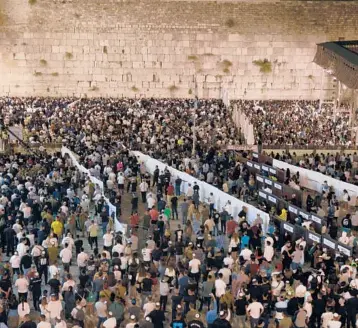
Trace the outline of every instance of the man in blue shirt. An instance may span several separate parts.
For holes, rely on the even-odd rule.
[[[215,298],[213,294],[211,294],[212,300],[213,300],[212,305],[213,303],[212,309],[208,311],[206,315],[206,319],[208,326],[208,328],[210,328],[215,320],[216,320],[218,316],[217,313],[217,303]]]

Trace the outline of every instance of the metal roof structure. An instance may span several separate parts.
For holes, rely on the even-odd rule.
[[[353,41],[346,41],[328,42],[317,44],[317,51],[314,60],[314,62],[325,69],[330,71],[334,76],[350,89],[358,89],[358,40]]]

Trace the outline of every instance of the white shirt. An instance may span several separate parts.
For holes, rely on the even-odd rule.
[[[95,303],[95,306],[98,317],[103,317],[101,318],[107,317],[107,305],[104,303],[99,301]]]
[[[147,302],[149,303],[145,303],[143,307],[144,312],[145,310],[144,317],[144,318],[155,309],[155,303],[153,302]]]
[[[189,266],[190,272],[194,274],[199,273],[200,269],[201,262],[199,262],[201,261],[195,258],[194,258],[189,262]]]
[[[118,175],[117,180],[118,184],[124,184],[124,176],[122,175]]]
[[[85,267],[87,262],[89,258],[88,254],[84,252],[82,252],[78,254],[77,259],[77,265],[80,267]]]
[[[225,294],[226,289],[226,285],[224,281],[220,279],[217,279],[215,282],[215,293],[216,297],[220,297]]]
[[[117,324],[116,318],[113,317],[108,319],[103,323],[103,327],[106,328],[115,328]]]
[[[143,248],[145,249],[142,249],[143,261],[145,262],[149,262],[151,261],[151,257],[152,249],[147,248]]]
[[[54,278],[54,276],[59,274],[59,270],[58,267],[57,267],[53,265],[52,264],[49,268],[49,270],[50,278]]]
[[[251,260],[250,259],[250,255],[251,257],[252,251],[250,249],[246,248],[244,248],[240,253],[239,255],[242,256],[245,261]]]
[[[298,297],[300,297],[300,298],[305,296],[307,290],[305,286],[301,284],[300,285],[296,287],[295,291],[295,295]]]
[[[18,289],[18,292],[21,293],[27,293],[28,291],[29,283],[26,278],[18,278],[15,283],[15,285]]]
[[[340,321],[333,320],[329,320],[331,321],[328,321],[327,327],[330,328],[340,328],[342,324]]]
[[[62,250],[61,249],[60,255],[59,253],[61,259],[63,263],[70,263],[70,262],[72,258],[72,253],[70,249],[66,248]]]
[[[10,259],[10,263],[12,268],[18,268],[20,267],[20,263],[21,259],[20,256],[16,255],[13,255]]]
[[[20,303],[19,302],[18,309],[18,313],[20,318],[23,318],[25,315],[30,313],[30,307],[28,303],[26,302],[22,303],[24,304]]]
[[[125,246],[121,244],[115,244],[117,245],[113,246],[112,251],[112,255],[115,251],[116,252],[120,255],[122,253],[124,253]]]
[[[230,282],[231,270],[228,268],[223,268],[219,270],[220,271],[218,272],[223,274],[223,280],[227,286]]]
[[[140,191],[143,192],[147,192],[148,190],[148,183],[144,181],[140,183],[139,188],[140,186]]]
[[[255,319],[259,319],[260,317],[260,315],[263,310],[263,305],[259,302],[253,302],[252,304],[251,302],[247,308],[247,312],[249,312],[250,316]]]
[[[272,259],[274,255],[274,250],[272,246],[270,245],[271,246],[266,245],[264,249],[264,253],[263,255],[265,259],[269,262],[271,262]]]
[[[42,321],[37,324],[37,328],[51,328],[51,324],[50,323],[45,321]]]
[[[114,237],[113,234],[109,233],[107,233],[103,235],[104,245],[106,247],[110,247],[112,246]]]
[[[47,309],[50,313],[50,317],[51,319],[55,319],[56,317],[60,317],[61,315],[62,308],[62,304],[60,300],[56,300],[58,301],[50,301],[48,304]]]
[[[63,238],[61,245],[64,247],[66,243],[68,244],[68,248],[72,251],[72,249],[74,245],[74,241],[72,237],[66,236],[67,237]]]
[[[25,255],[27,250],[27,246],[21,242],[21,243],[17,245],[17,250],[20,257],[20,258],[24,255]]]
[[[65,321],[63,320],[60,321],[62,322],[57,323],[54,328],[67,328],[67,325]]]

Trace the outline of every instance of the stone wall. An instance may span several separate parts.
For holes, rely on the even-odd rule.
[[[228,90],[230,98],[265,99],[317,99],[320,93],[321,69],[313,63],[317,43],[341,38],[352,39],[357,37],[358,25],[358,5],[354,2],[330,2],[260,1],[246,2],[170,1],[60,0],[34,0],[32,5],[25,0],[0,0],[0,95],[83,96],[123,96],[188,97],[194,95],[196,82],[198,95],[202,97],[220,97],[223,89]],[[333,97],[334,82],[330,76],[323,76],[324,94],[327,99]],[[265,59],[270,62],[272,71],[264,74],[252,61]]]

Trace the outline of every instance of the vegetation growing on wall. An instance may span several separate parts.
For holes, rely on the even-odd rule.
[[[170,92],[174,92],[178,90],[179,88],[177,86],[173,85],[169,86],[168,88]]]
[[[262,60],[256,60],[252,63],[260,68],[260,72],[265,73],[271,73],[272,71],[272,66],[271,62],[266,59]]]
[[[40,65],[45,66],[47,65],[47,61],[45,59],[41,59],[40,61]]]
[[[72,59],[73,58],[73,54],[70,52],[66,52],[65,54],[65,58],[68,59]]]
[[[222,60],[224,61],[220,62],[220,66],[221,66],[223,72],[227,74],[228,73],[230,73],[230,69],[232,65],[232,62],[228,60]]]
[[[28,0],[28,2],[31,6],[32,5],[36,4],[37,0]]]
[[[134,92],[138,92],[139,90],[136,86],[132,86],[131,90]]]
[[[235,22],[234,19],[230,18],[226,20],[225,25],[230,28],[234,27],[235,26]]]
[[[195,61],[198,60],[198,57],[194,55],[189,55],[188,57],[188,61],[189,60]]]

